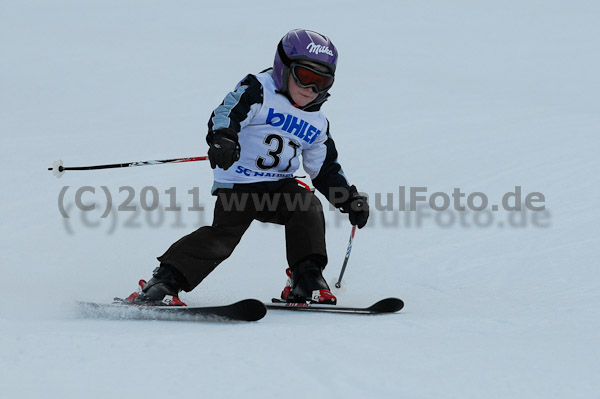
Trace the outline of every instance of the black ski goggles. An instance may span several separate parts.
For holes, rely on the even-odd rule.
[[[334,80],[334,76],[333,74],[321,72],[309,66],[296,63],[292,63],[290,67],[291,73],[297,85],[303,88],[313,88],[318,93],[324,93],[332,87]]]

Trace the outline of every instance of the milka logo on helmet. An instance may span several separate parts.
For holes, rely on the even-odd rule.
[[[327,55],[332,56],[334,55],[332,50],[327,46],[317,45],[316,44],[311,42],[306,48],[309,52],[310,53],[318,54],[322,53],[326,53]]]
[[[312,144],[317,138],[321,134],[321,130],[307,122],[292,115],[275,112],[274,108],[270,108],[266,120],[266,124],[276,127],[281,127],[282,130],[292,134],[308,143]]]

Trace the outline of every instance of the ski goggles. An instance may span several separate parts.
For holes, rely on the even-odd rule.
[[[290,67],[291,73],[297,85],[303,88],[313,88],[318,93],[324,93],[332,87],[334,80],[334,76],[333,74],[321,72],[309,66],[296,63],[292,63]]]

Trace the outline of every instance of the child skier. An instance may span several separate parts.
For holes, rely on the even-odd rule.
[[[191,291],[223,261],[228,258],[253,220],[284,225],[285,231],[288,272],[291,282],[282,294],[282,298],[290,302],[337,303],[321,273],[327,263],[324,214],[321,203],[313,192],[299,185],[292,175],[299,167],[301,154],[304,170],[309,174],[313,184],[331,203],[349,216],[350,222],[360,228],[366,224],[369,214],[367,199],[348,183],[337,160],[337,151],[329,130],[329,123],[320,109],[329,96],[328,91],[333,85],[338,53],[330,39],[318,33],[302,29],[289,31],[279,42],[272,69],[244,78],[214,111],[208,123],[209,131],[207,137],[209,161],[214,171],[213,194],[217,196],[212,226],[204,226],[177,241],[159,259],[160,265],[139,294],[134,293],[128,299],[135,304],[168,305],[186,305],[177,298],[180,291]]]

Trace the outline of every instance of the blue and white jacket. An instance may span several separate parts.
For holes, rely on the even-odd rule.
[[[217,167],[214,171],[214,181],[213,192],[219,188],[233,188],[245,191],[252,191],[259,187],[262,192],[266,187],[268,191],[275,190],[279,185],[292,178],[299,167],[301,156],[303,169],[308,173],[314,186],[334,204],[334,192],[329,189],[349,189],[349,185],[337,160],[338,154],[329,130],[329,122],[320,109],[322,103],[309,105],[303,108],[295,107],[287,96],[277,91],[273,80],[271,70],[255,75],[249,75],[239,83],[233,92],[228,93],[221,105],[214,110],[208,123],[209,131],[229,128],[237,132],[241,150],[240,159],[226,170]]]

